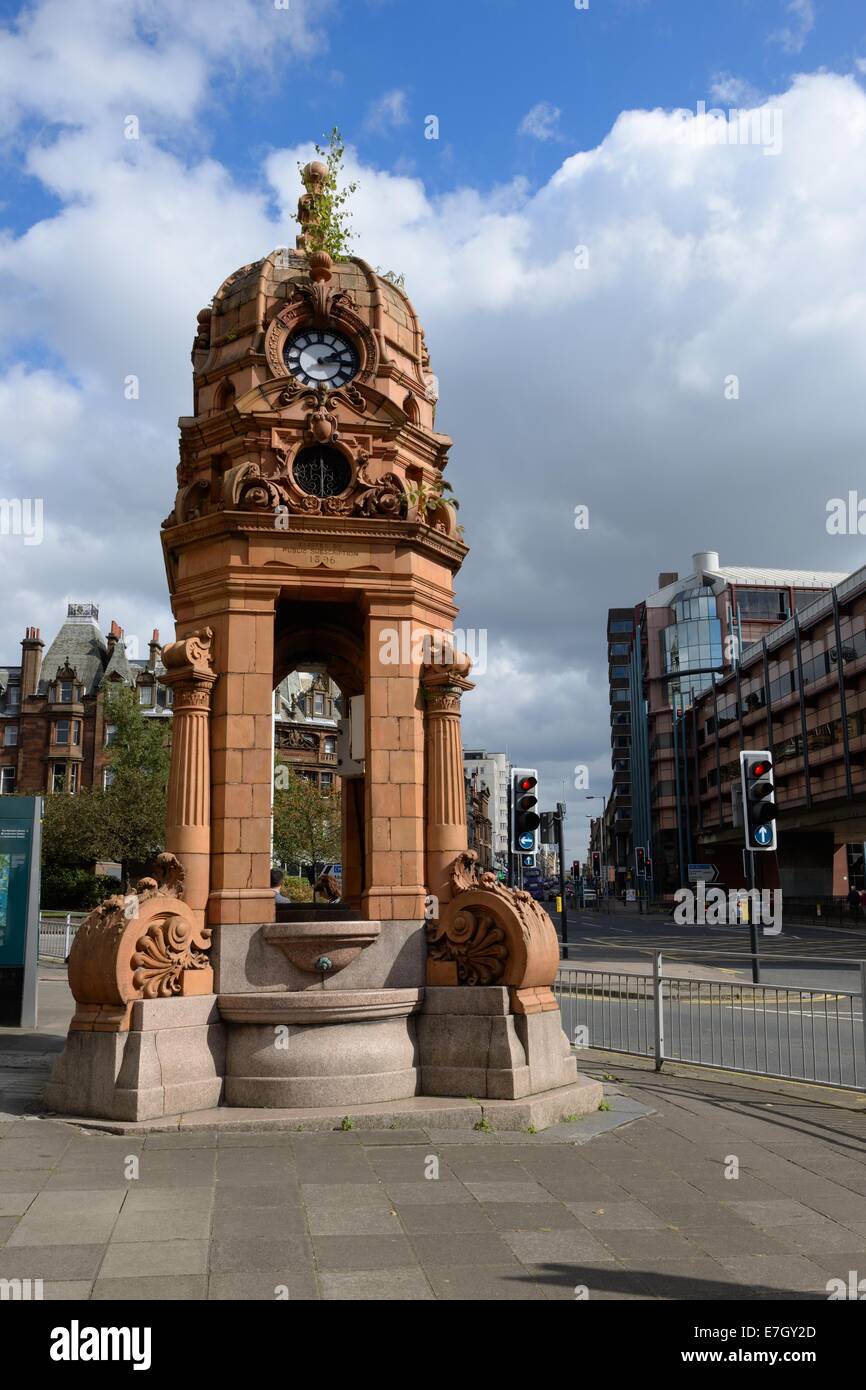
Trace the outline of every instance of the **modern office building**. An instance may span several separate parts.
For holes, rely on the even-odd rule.
[[[863,848],[866,837],[866,566],[851,574],[743,649],[736,669],[705,687],[682,720],[678,741],[680,785],[689,787],[691,845],[697,859],[717,863],[721,878],[740,884],[742,833],[739,823],[739,753],[742,748],[772,751],[776,789],[778,854],[756,854],[764,887],[780,886],[787,897],[846,895],[851,887],[864,888]]]
[[[698,693],[735,668],[742,653],[845,579],[845,573],[721,566],[718,553],[706,551],[694,554],[691,573],[683,578],[673,571],[659,574],[658,589],[630,609],[611,609],[607,620],[611,726],[612,791],[606,814],[606,837],[620,887],[634,871],[634,846],[643,845],[650,851],[656,889],[667,892],[680,885],[684,864],[690,862],[682,833],[693,814],[691,785],[674,775],[681,759],[680,738],[686,723],[683,712],[691,708]]]

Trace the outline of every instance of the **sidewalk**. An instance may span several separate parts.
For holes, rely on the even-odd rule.
[[[9,1114],[0,1124],[0,1279],[43,1278],[45,1298],[92,1299],[573,1300],[584,1287],[591,1299],[826,1299],[829,1278],[866,1275],[866,1117],[862,1101],[790,1085],[717,1079],[717,1074],[670,1075],[610,1058],[585,1067],[592,1075],[618,1078],[609,1088],[612,1109],[540,1134],[397,1130],[291,1134],[202,1131],[130,1137],[95,1134],[51,1120]],[[733,1156],[739,1163],[739,1177],[724,1177]]]

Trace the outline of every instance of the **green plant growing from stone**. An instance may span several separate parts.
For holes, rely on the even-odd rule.
[[[599,1111],[607,1112],[611,1110],[611,1106],[610,1102],[606,1100],[602,1100],[598,1106]]]
[[[534,1134],[538,1133],[537,1127],[534,1123],[530,1123],[526,1128],[525,1132],[529,1134]]]
[[[480,1120],[475,1123],[474,1130],[486,1133],[493,1133],[493,1128],[486,1116],[482,1116]]]
[[[571,1113],[563,1117],[562,1123],[573,1123],[577,1121],[578,1117],[576,1113]]]
[[[349,1131],[354,1129],[354,1124],[349,1116],[344,1116],[339,1127],[341,1131]]]
[[[314,252],[327,252],[335,262],[343,262],[349,258],[351,242],[350,218],[345,205],[358,188],[358,184],[354,182],[341,186],[345,148],[339,129],[335,125],[329,134],[327,147],[316,145],[316,153],[327,168],[323,191],[317,195],[316,214],[308,233],[309,241],[308,250]]]

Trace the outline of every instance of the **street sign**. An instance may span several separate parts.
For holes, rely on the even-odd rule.
[[[707,883],[714,883],[718,877],[718,870],[716,864],[706,863],[690,863],[688,866],[688,878],[690,882],[696,882],[703,881]]]
[[[41,797],[3,797],[0,806],[0,1025],[36,1027],[36,972],[38,948],[42,801]]]
[[[525,868],[534,868],[536,865],[536,858],[534,854],[524,854],[522,857],[522,863]]]

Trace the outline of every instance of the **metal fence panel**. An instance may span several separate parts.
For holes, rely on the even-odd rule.
[[[652,951],[652,974],[595,968],[562,961],[554,988],[566,1033],[578,1050],[587,1047],[655,1058],[657,1068],[668,1060],[732,1071],[866,1091],[866,962],[847,962],[859,974],[851,990],[694,977],[684,978],[666,973],[661,951]]]

